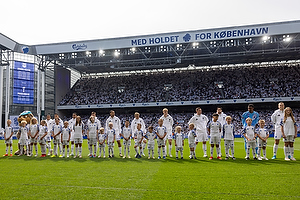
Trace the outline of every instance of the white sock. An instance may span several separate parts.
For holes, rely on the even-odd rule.
[[[294,147],[290,147],[290,152],[291,158],[294,158]]]
[[[252,148],[253,159],[254,157],[255,159],[256,154],[255,156],[255,148]]]
[[[82,147],[83,146],[79,147],[79,156],[81,156],[82,151]],[[91,148],[92,148],[92,147],[91,146]]]
[[[78,153],[78,147],[75,146],[75,154],[77,157]]]
[[[63,148],[62,154],[65,155],[65,148]]]
[[[274,144],[273,148],[273,152],[274,156],[276,156],[278,148],[278,145],[276,144]]]
[[[231,152],[233,158],[234,156],[234,146],[231,146]]]
[[[13,146],[10,146],[10,154],[12,154],[13,150]]]
[[[146,143],[143,142],[142,147],[142,152],[143,154],[146,146]]]
[[[37,144],[34,145],[35,149],[36,155],[38,155],[38,149]]]
[[[265,159],[266,156],[266,149],[263,149],[263,155]]]
[[[221,156],[220,146],[218,147],[216,147],[217,155],[218,157]]]
[[[190,150],[190,155],[192,158],[193,154],[193,151]]]
[[[97,145],[94,145],[94,155],[96,155],[97,151]]]
[[[162,147],[158,148],[158,156],[161,156],[161,148]]]
[[[54,155],[57,155],[57,144],[54,144]]]
[[[20,145],[20,154],[23,154],[24,145]]]
[[[122,147],[119,147],[119,154],[122,154]]]
[[[225,147],[225,154],[227,158],[229,155],[229,148],[226,144]]]
[[[259,158],[261,155],[261,147],[259,147],[258,150],[258,151],[257,153]]]
[[[212,158],[213,156],[214,147],[211,147],[210,152]]]
[[[91,156],[92,154],[92,146],[89,146],[89,150]]]
[[[127,146],[128,154],[129,157],[130,155],[130,148],[131,147]]]
[[[250,152],[250,148],[247,148],[246,153],[247,158],[249,158]]]
[[[71,144],[71,153],[75,154],[74,153],[74,144]]]
[[[169,155],[171,155],[172,149],[172,145],[169,144]]]
[[[6,154],[8,154],[8,146],[6,146]]]
[[[138,154],[138,147],[135,148],[136,154]]]
[[[126,146],[124,144],[124,156],[126,156]]]
[[[164,147],[163,150],[163,156],[166,156],[166,147]]]
[[[183,156],[183,151],[180,151],[181,155],[182,158]]]
[[[103,148],[103,156],[105,156],[105,148]]]
[[[207,155],[207,146],[208,145],[204,144],[201,146],[203,147],[203,151],[204,155]]]
[[[67,156],[69,156],[69,147],[67,147]]]
[[[154,149],[152,149],[152,157],[154,157]]]
[[[176,151],[176,157],[178,157],[178,151]]]

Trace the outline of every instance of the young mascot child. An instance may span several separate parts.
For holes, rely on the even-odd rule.
[[[89,147],[90,152],[89,156],[90,158],[95,157],[96,157],[97,151],[98,129],[98,124],[99,123],[95,122],[95,118],[96,117],[92,116],[90,118],[90,123],[88,123],[87,135],[89,142],[90,149]],[[94,145],[94,156],[92,150]]]
[[[12,146],[13,140],[12,142],[13,130],[11,126],[11,122],[12,124],[11,120],[7,120],[7,125],[4,132],[4,138],[6,146],[6,152],[4,156],[8,156],[8,149],[10,146],[10,156],[12,156],[13,147]]]
[[[215,113],[213,115],[213,121],[209,123],[208,128],[208,135],[210,135],[211,153],[211,157],[209,158],[210,160],[213,159],[213,155],[214,145],[216,145],[217,159],[221,160],[222,159],[220,155],[221,155],[221,151],[219,146],[221,138],[221,130],[222,126],[220,122],[218,120],[217,122],[219,114]]]
[[[67,158],[69,158],[69,146],[71,134],[71,128],[70,130],[68,121],[65,121],[64,123],[64,127],[62,128],[61,135],[62,147],[63,151],[62,152],[64,158],[65,156],[65,148],[67,148]]]
[[[98,137],[99,149],[99,154],[98,158],[101,158],[101,152],[103,152],[103,158],[105,158],[105,141],[106,139],[105,130],[104,128],[100,128]]]
[[[232,118],[229,116],[228,116],[225,118],[226,122],[223,126],[223,135],[225,147],[225,152],[226,156],[225,160],[228,160],[229,156],[229,149],[231,149],[231,156],[233,160],[235,160],[234,153],[234,127],[232,123]]]
[[[129,121],[127,119],[125,122],[125,125],[122,130],[121,135],[123,138],[124,154],[123,158],[126,158],[126,148],[127,150],[127,155],[129,159],[130,157],[130,151],[131,141],[132,131],[129,125]]]
[[[247,118],[246,121],[247,125],[244,129],[243,134],[246,139],[246,148],[247,146],[246,153],[246,160],[249,160],[250,151],[250,147],[252,149],[253,157],[254,160],[257,160],[255,152],[256,142],[256,135],[254,127],[250,124],[252,124],[252,120],[251,118]]]
[[[163,119],[159,119],[158,121],[158,125],[155,132],[156,132],[156,134],[158,138],[157,137],[158,151],[158,159],[161,159],[161,147],[163,151],[163,153],[162,151],[163,155],[163,158],[166,159],[166,152],[164,146],[165,148],[165,138],[167,134],[167,130],[165,126],[163,126]]]
[[[181,126],[176,126],[175,129],[175,133],[174,138],[176,150],[176,159],[178,159],[178,153],[180,150],[181,159],[183,159],[183,149],[185,136],[184,135],[181,131]]]
[[[24,146],[28,145],[27,144],[28,132],[29,131],[27,127],[26,128],[27,123],[24,119],[22,122],[21,120],[21,127],[19,129],[20,136],[19,138],[20,150],[20,154],[17,156],[22,156],[24,153]],[[28,147],[25,148],[28,149]]]
[[[152,153],[152,158],[155,159],[154,155],[154,151],[155,141],[156,135],[153,131],[153,126],[149,126],[148,131],[145,136],[145,137],[148,141],[148,159],[150,159],[151,158],[150,153]]]
[[[46,146],[47,142],[46,138],[48,134],[48,130],[47,125],[45,120],[42,120],[39,128],[39,142],[41,149],[41,153],[42,153],[41,157],[46,157]]]
[[[39,125],[37,124],[37,120],[36,118],[32,118],[31,121],[29,128],[29,132],[28,133],[30,140],[30,149],[29,147],[30,151],[29,156],[32,156],[33,150],[33,146],[34,144],[36,154],[35,157],[39,156],[38,155],[37,140],[39,132]]]
[[[266,152],[267,140],[269,136],[269,132],[268,131],[265,127],[265,121],[263,120],[259,120],[259,126],[260,126],[257,130],[257,135],[259,139],[258,140],[258,150],[257,152],[258,156],[258,160],[262,160],[261,153],[261,148],[263,151],[263,159],[268,160],[266,157]]]
[[[108,150],[109,158],[115,157],[114,156],[114,150],[115,134],[115,130],[113,128],[113,123],[111,122],[109,122],[109,129],[107,131],[107,140]]]
[[[137,125],[137,129],[135,133],[134,132],[135,145],[134,147],[136,152],[136,156],[134,157],[139,158],[141,158],[142,152],[143,154],[142,149],[142,143],[144,136],[144,134],[142,130],[141,129],[142,126],[139,122]],[[138,149],[140,149],[140,153],[138,153]]]
[[[195,139],[197,136],[195,128],[195,125],[192,123],[190,123],[189,126],[189,130],[190,130],[188,134],[188,141],[190,150],[190,154],[189,158],[191,159],[195,158],[193,159],[197,159],[195,155],[195,145],[196,147]]]

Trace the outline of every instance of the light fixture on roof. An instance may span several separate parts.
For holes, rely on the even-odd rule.
[[[120,54],[120,50],[115,50],[114,55],[116,57],[118,57]]]
[[[292,38],[291,39],[290,35],[283,35],[283,41],[286,42],[290,42]]]

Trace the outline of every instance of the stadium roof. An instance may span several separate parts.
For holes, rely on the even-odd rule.
[[[19,44],[7,37],[0,34],[0,47],[3,51],[9,49],[13,51],[37,55],[43,58],[43,61],[55,63],[58,66],[69,67],[75,69],[81,73],[86,74],[105,72],[135,70],[186,67],[190,65],[201,66],[219,65],[260,62],[292,60],[296,60],[300,59],[300,20],[294,21],[263,24],[254,25],[189,31],[128,37],[96,40],[80,41],[30,46]]]

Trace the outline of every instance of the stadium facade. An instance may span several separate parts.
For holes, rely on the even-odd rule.
[[[298,64],[300,59],[300,20],[293,21],[251,25],[177,32],[116,38],[48,44],[32,45],[21,44],[0,33],[0,55],[1,59],[0,68],[0,100],[0,113],[0,121],[2,127],[4,119],[17,115],[24,110],[30,110],[41,118],[47,113],[62,112],[71,110],[82,109],[86,110],[93,109],[127,108],[142,107],[175,106],[185,106],[227,104],[263,103],[280,101],[299,102],[300,97],[296,96],[269,98],[241,99],[210,100],[198,101],[126,103],[122,104],[67,105],[57,105],[79,78],[93,76],[111,76],[132,73],[173,70],[197,70],[203,68],[267,64],[272,63],[285,63]]]

